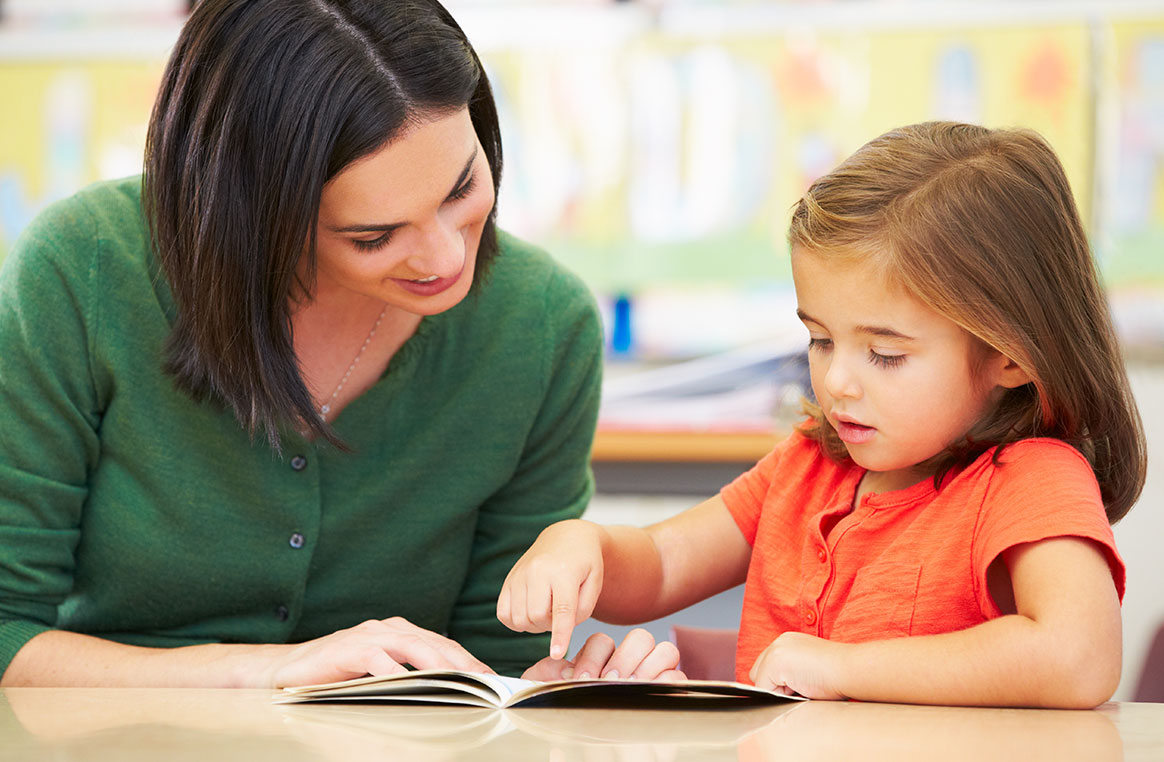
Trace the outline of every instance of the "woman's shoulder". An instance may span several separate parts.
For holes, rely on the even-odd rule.
[[[16,240],[4,263],[10,277],[19,277],[20,272],[36,279],[38,273],[53,272],[66,281],[88,280],[96,269],[97,259],[110,249],[130,250],[134,258],[143,260],[148,238],[142,221],[139,177],[94,183],[66,198],[53,202],[37,214]]]
[[[127,227],[136,233],[144,230],[144,218],[141,206],[141,175],[93,183],[71,195],[51,204],[38,214],[29,227],[29,232],[42,235],[67,234],[78,230],[82,231],[100,229],[103,234],[109,234],[109,227]]]
[[[89,260],[100,252],[115,250],[123,251],[140,260],[148,248],[148,236],[141,208],[141,180],[138,176],[94,183],[68,197],[52,203],[39,213],[22,233],[12,251],[19,255],[24,252],[35,259],[52,259],[61,270],[68,271],[71,263],[79,266],[82,271],[87,271],[90,265]]]
[[[593,302],[592,293],[579,277],[542,248],[498,229],[498,252],[488,275],[488,280],[500,286],[507,300],[524,297],[545,302],[560,304],[563,299],[585,303]]]

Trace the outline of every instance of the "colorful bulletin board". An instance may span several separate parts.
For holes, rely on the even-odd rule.
[[[984,15],[978,24],[835,26],[823,22],[746,32],[680,32],[649,23],[629,36],[587,35],[562,45],[479,44],[498,99],[507,151],[499,214],[503,226],[548,248],[584,277],[603,298],[623,294],[681,305],[708,304],[708,313],[677,332],[669,318],[661,330],[685,335],[688,342],[659,340],[653,345],[660,354],[694,354],[762,336],[762,328],[733,329],[728,323],[754,325],[770,306],[789,287],[784,232],[790,207],[810,181],[867,140],[894,126],[937,117],[1036,129],[1046,136],[1063,159],[1112,290],[1164,291],[1164,9],[1156,18],[1049,20],[1003,23]],[[8,58],[0,45],[0,83],[5,115],[0,125],[0,257],[39,208],[93,180],[137,173],[148,117],[164,57],[121,61],[113,50],[88,59]],[[691,338],[708,325],[721,326],[714,335]]]

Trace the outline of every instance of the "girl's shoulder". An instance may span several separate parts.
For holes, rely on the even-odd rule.
[[[1064,501],[1099,505],[1102,512],[1102,503],[1098,482],[1090,464],[1082,453],[1067,442],[1050,438],[1030,438],[986,451],[965,474],[972,480],[983,479],[988,485],[988,493],[996,500],[1007,502],[1038,503]]]
[[[1090,463],[1080,451],[1065,441],[1052,438],[1041,437],[1020,440],[1000,448],[992,448],[979,459],[990,462],[992,467],[1027,473],[1045,473],[1051,475],[1064,471],[1074,471],[1082,468],[1091,471]]]
[[[777,472],[783,475],[817,479],[826,476],[842,478],[856,466],[849,460],[836,460],[828,455],[819,441],[814,438],[806,427],[812,421],[807,421],[794,427],[789,434],[775,445],[773,449],[758,462],[753,469],[770,477]]]

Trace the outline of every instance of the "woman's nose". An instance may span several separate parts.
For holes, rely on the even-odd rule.
[[[421,230],[415,246],[411,251],[408,261],[409,266],[420,273],[442,277],[451,277],[457,275],[463,269],[465,262],[465,241],[460,229],[450,220],[438,217],[432,223]]]

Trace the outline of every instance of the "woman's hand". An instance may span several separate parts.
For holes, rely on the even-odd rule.
[[[846,644],[833,642],[808,634],[793,632],[785,632],[776,638],[758,657],[749,674],[756,687],[771,690],[781,690],[814,699],[827,699],[834,700],[847,698],[837,688],[840,673],[840,655]]]
[[[507,576],[498,599],[497,618],[512,630],[526,632],[551,632],[550,659],[560,661],[566,656],[573,627],[591,616],[602,590],[603,576],[602,528],[581,519],[557,522],[543,530],[534,544],[517,562]]]
[[[350,628],[294,646],[265,646],[262,651],[274,654],[265,672],[263,684],[280,687],[337,681],[370,675],[383,676],[405,671],[405,663],[417,669],[451,669],[464,671],[493,673],[491,669],[454,641],[416,626],[399,616],[383,620],[369,620]]]
[[[656,644],[652,635],[644,629],[636,628],[628,633],[622,644],[616,647],[613,639],[600,632],[589,637],[572,661],[547,657],[536,663],[523,674],[524,679],[544,681],[594,678],[676,682],[687,678],[678,668],[679,653],[675,645],[667,640]]]

